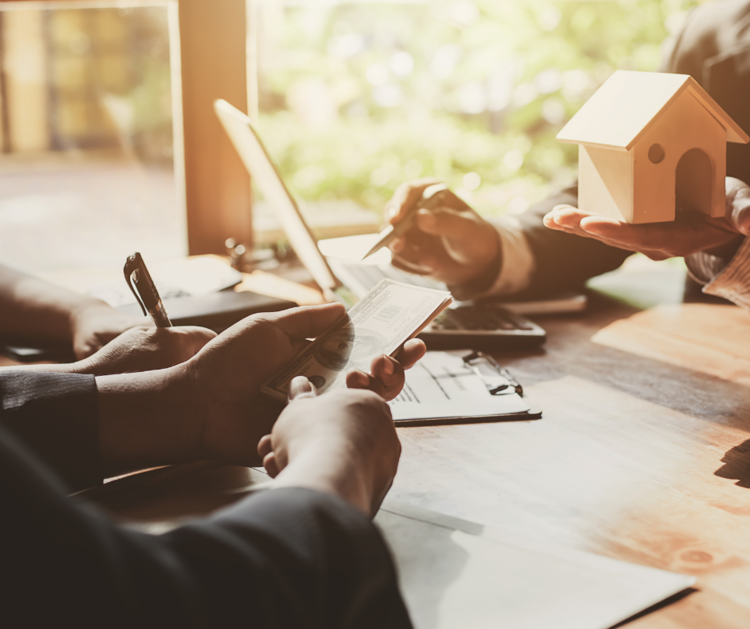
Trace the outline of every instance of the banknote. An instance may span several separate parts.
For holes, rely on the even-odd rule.
[[[285,370],[262,387],[263,392],[277,399],[286,400],[289,384],[294,377],[301,375],[306,376],[320,393],[344,387],[346,373],[352,369],[360,369],[368,373],[372,359],[381,354],[394,355],[406,341],[415,336],[452,302],[451,293],[401,283],[385,278],[364,297],[333,328],[315,340],[293,359]]]

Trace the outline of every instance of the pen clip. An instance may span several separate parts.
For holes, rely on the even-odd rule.
[[[124,267],[124,273],[126,282],[135,297],[143,312],[144,316],[148,316],[148,311],[140,295],[134,286],[132,276],[136,273],[140,273],[140,254],[137,252],[127,257]]]

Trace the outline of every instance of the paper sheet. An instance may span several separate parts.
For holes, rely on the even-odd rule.
[[[390,403],[394,420],[460,417],[491,417],[528,412],[529,408],[522,398],[513,392],[491,395],[484,380],[465,364],[462,357],[470,352],[463,350],[451,352],[430,352],[413,368],[406,372],[406,384],[401,394]],[[493,379],[493,384],[510,383],[498,374]]]
[[[517,539],[478,525],[407,505],[387,498],[375,520],[391,548],[397,567],[402,594],[416,629],[484,629],[497,628],[520,629],[605,629],[693,585],[696,578],[528,540]]]

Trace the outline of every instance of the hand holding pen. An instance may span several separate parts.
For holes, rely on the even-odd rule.
[[[498,230],[478,215],[471,207],[442,184],[438,184],[434,179],[424,179],[406,183],[399,187],[390,202],[391,210],[390,223],[397,227],[411,216],[411,224],[392,239],[389,246],[393,253],[392,264],[397,268],[444,282],[453,287],[467,284],[500,266],[500,248]]]
[[[390,246],[396,239],[404,235],[414,224],[416,220],[418,210],[423,209],[431,209],[439,206],[441,199],[441,193],[448,189],[445,184],[439,183],[427,187],[422,193],[420,198],[411,207],[407,209],[398,222],[392,223],[378,234],[378,240],[363,258],[365,259],[384,247]]]
[[[160,296],[140,253],[137,252],[127,257],[124,269],[125,280],[135,296],[145,315],[150,315],[157,327],[171,327],[172,325]]]

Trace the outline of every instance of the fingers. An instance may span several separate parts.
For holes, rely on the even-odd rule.
[[[359,370],[352,370],[346,376],[346,383],[348,388],[353,389],[369,390],[375,392],[387,401],[394,399],[401,391],[405,384],[405,369],[411,368],[424,355],[426,348],[423,342],[417,339],[412,339],[406,343],[398,355],[398,359],[385,355],[377,356],[370,365],[371,375]]]
[[[585,216],[580,218],[579,227],[585,233],[601,239],[617,242],[628,248],[635,247],[639,249],[650,249],[649,244],[661,237],[661,224],[643,225],[633,225],[607,218],[595,216]]]
[[[746,236],[750,236],[750,201],[743,207],[734,209],[732,223],[738,232]]]
[[[589,214],[570,206],[557,206],[543,218],[544,223],[547,227],[568,233],[596,239],[609,246],[641,253],[656,261],[676,256],[684,256],[721,245],[731,239],[733,232],[728,228],[725,219],[713,219],[702,214],[694,212],[680,212],[674,222],[642,224],[635,225],[609,218]],[[744,206],[738,201],[738,215],[742,221],[746,220],[750,221],[750,208],[746,218]],[[750,190],[746,201],[750,207]]]
[[[263,465],[270,476],[274,478],[280,473],[281,469],[273,449],[272,442],[272,436],[269,434],[261,438],[258,444],[257,450],[259,455],[262,459]]]
[[[637,226],[605,217],[593,215],[570,206],[557,206],[544,217],[544,225],[550,228],[584,237],[595,238],[613,246],[624,248],[631,248],[639,243],[643,235],[642,230],[644,226]]]
[[[279,474],[281,470],[275,455],[272,451],[263,458],[263,464],[265,468],[268,473],[272,478],[276,478]]]
[[[314,338],[327,331],[346,314],[343,304],[334,303],[300,308],[294,308],[278,313],[271,314],[265,316],[290,337],[296,339]]]
[[[443,236],[460,241],[470,241],[481,235],[482,227],[473,217],[473,213],[463,212],[447,208],[438,208],[433,210],[421,209],[417,212],[417,226],[424,232],[432,235]]]
[[[425,343],[420,339],[415,338],[407,341],[397,355],[396,358],[404,369],[410,369],[425,355],[426,351]]]
[[[439,182],[439,180],[432,178],[423,178],[401,184],[396,190],[392,198],[387,204],[385,210],[385,214],[387,219],[391,224],[395,224],[402,220],[414,204],[421,198],[423,193],[426,188]]]
[[[390,400],[396,397],[401,391],[405,383],[405,377],[404,368],[397,359],[383,355],[374,359],[371,364],[371,372],[374,378],[380,382],[383,386],[383,391],[378,393],[385,399]]]
[[[734,230],[746,236],[750,235],[750,187],[745,183],[733,178],[727,178],[726,192],[727,214],[730,226]]]
[[[379,379],[360,370],[352,370],[346,374],[346,384],[349,389],[369,390],[377,394],[386,399],[387,392],[385,384]]]
[[[413,274],[428,275],[435,272],[439,267],[441,260],[445,255],[445,248],[440,237],[427,234],[415,227],[398,240],[397,252],[391,247],[392,254],[391,258],[395,265]]]
[[[543,221],[544,225],[550,229],[572,233],[582,232],[578,234],[585,237],[591,237],[580,229],[580,220],[591,215],[576,208],[568,205],[560,205],[554,207],[549,213],[544,216]]]
[[[610,218],[593,215],[579,210],[570,206],[558,206],[550,214],[555,227],[564,231],[584,237],[593,238],[598,240],[609,246],[642,253],[655,260],[664,259],[670,256],[663,250],[666,246],[679,244],[680,235],[674,223],[661,224],[657,223],[646,225],[634,225]]]
[[[392,255],[391,264],[395,267],[406,272],[417,275],[430,275],[438,268],[437,257],[430,255],[421,256],[418,263],[409,259],[406,255]]]
[[[257,447],[257,451],[260,457],[263,458],[272,451],[272,439],[270,434],[266,434],[268,435],[263,436],[259,442]]]
[[[635,249],[634,243],[623,243],[618,238],[622,236],[617,228],[625,223],[602,217],[597,217],[581,211],[571,206],[564,205],[556,207],[544,217],[543,222],[548,228],[582,237],[595,239],[610,247],[639,252],[654,260],[662,260],[670,256],[659,250],[652,250],[642,246]],[[604,225],[605,221],[609,225]]]
[[[291,382],[289,387],[288,396],[289,400],[291,401],[304,398],[313,398],[317,396],[317,391],[314,385],[304,376],[296,376]]]
[[[614,243],[621,248],[644,253],[649,252],[653,253],[660,252],[663,258],[673,255],[686,255],[703,249],[706,242],[706,234],[704,230],[696,229],[691,225],[677,222],[635,225],[595,216],[590,216],[581,220],[580,226],[583,231],[597,238]]]
[[[272,436],[271,434],[267,434],[260,439],[257,447],[257,451],[262,460],[263,465],[270,476],[274,478],[281,472],[280,467],[273,449]]]
[[[273,449],[273,440],[271,434],[267,434],[260,439],[257,448],[258,454],[262,458],[264,467],[273,479],[281,472],[281,467]],[[290,401],[316,397],[317,391],[313,384],[304,376],[296,376],[290,384],[288,396]]]
[[[398,254],[405,249],[406,245],[406,239],[403,237],[399,237],[393,240],[389,246],[393,254]]]

